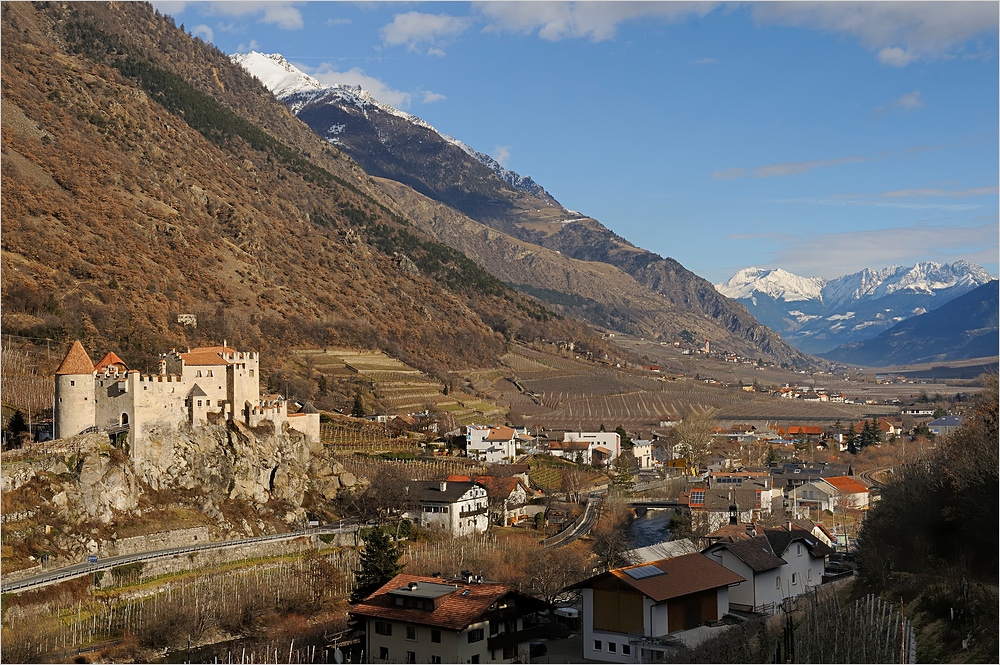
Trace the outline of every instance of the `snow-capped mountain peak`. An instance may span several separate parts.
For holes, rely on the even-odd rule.
[[[739,271],[725,283],[716,286],[717,290],[725,296],[736,299],[751,298],[758,294],[766,295],[776,300],[780,299],[786,302],[809,300],[822,300],[822,290],[827,281],[820,278],[801,277],[781,269],[764,269],[751,267]]]
[[[360,86],[341,84],[325,84],[299,70],[280,54],[265,54],[252,51],[248,53],[231,55],[229,59],[256,77],[295,114],[305,105],[325,97],[342,104],[357,107],[366,118],[373,108],[401,118],[415,125],[436,133],[444,140],[456,146],[492,170],[499,178],[515,188],[542,195],[545,191],[529,177],[520,175],[503,167],[495,158],[476,150],[456,139],[441,132],[420,118],[379,101]],[[340,143],[339,135],[346,130],[344,126],[338,125],[329,129],[327,139],[334,143]]]
[[[276,97],[280,98],[298,93],[322,91],[327,87],[314,78],[297,69],[280,54],[265,54],[252,51],[244,54],[235,54],[230,56],[231,61],[241,66],[260,80]]]

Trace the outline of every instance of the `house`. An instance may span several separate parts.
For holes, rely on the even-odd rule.
[[[821,584],[825,570],[825,562],[832,549],[805,529],[791,523],[783,528],[764,529],[762,534],[730,541],[716,542],[703,550],[703,554],[744,578],[743,582],[729,588],[730,607],[737,610],[770,614],[776,612],[784,599],[800,595]]]
[[[918,416],[933,416],[935,409],[934,405],[924,405],[915,403],[902,407],[900,411],[901,415]]]
[[[528,662],[530,640],[545,636],[545,628],[536,621],[538,613],[548,608],[546,603],[501,584],[484,582],[470,575],[461,579],[399,574],[350,610],[350,616],[364,626],[364,646],[366,662],[394,663],[497,663]]]
[[[825,511],[833,511],[840,507],[866,509],[869,504],[869,491],[867,487],[849,476],[835,476],[827,478],[821,478],[795,488],[789,492],[788,500],[795,506]]]
[[[653,468],[652,445],[652,441],[648,440],[633,440],[632,453],[636,460],[640,470],[648,470]]]
[[[787,432],[788,438],[799,440],[815,441],[819,439],[823,436],[823,428],[818,426],[807,426],[793,425],[788,427]]]
[[[935,435],[949,435],[961,427],[963,421],[960,416],[946,416],[930,421],[927,425],[928,429]]]
[[[746,579],[702,554],[687,554],[672,558],[611,570],[572,585],[568,589],[580,589],[583,597],[583,659],[608,662],[627,663],[652,662],[662,648],[655,639],[717,622],[729,611],[729,587],[742,582]]]
[[[769,493],[759,488],[712,489],[702,485],[692,486],[689,492],[679,492],[679,502],[682,508],[687,505],[691,520],[692,529],[710,532],[722,526],[735,514],[737,521],[751,522],[762,518],[763,514],[770,514],[772,506]]]
[[[470,425],[467,430],[467,455],[483,462],[490,463],[500,463],[513,461],[517,454],[518,434],[513,428],[505,426],[495,427]]]
[[[870,493],[867,487],[853,478],[848,476],[835,476],[826,478],[821,481],[834,488],[837,493],[837,505],[855,508],[865,509],[869,506]]]
[[[417,507],[419,524],[423,527],[444,530],[455,536],[460,536],[485,532],[488,527],[488,501],[486,488],[476,482],[425,481],[414,483],[415,500]]]
[[[563,438],[563,444],[572,444],[587,443],[587,451],[584,455],[586,463],[598,463],[609,464],[621,453],[621,436],[616,432],[565,432]],[[563,456],[573,459],[578,448],[570,448],[573,454]],[[552,447],[554,442],[550,444],[550,450],[557,449]],[[601,447],[600,451],[596,450]]]
[[[528,513],[526,509],[530,491],[518,476],[510,476],[504,477],[484,475],[472,476],[453,475],[448,477],[447,482],[474,482],[486,488],[489,521],[500,526],[513,524],[528,518]]]
[[[114,353],[107,353],[95,366],[80,341],[74,341],[55,374],[55,437],[64,438],[95,428],[108,432],[116,443],[126,444],[132,458],[139,462],[150,457],[150,435],[155,432],[175,430],[182,424],[196,427],[233,420],[255,428],[268,421],[276,436],[281,435],[285,425],[304,434],[307,441],[314,443],[320,439],[319,412],[312,407],[300,409],[299,414],[289,413],[287,400],[280,395],[260,395],[259,353],[238,351],[226,345],[193,348],[183,352],[173,350],[160,354],[158,373],[144,374],[130,367]]]
[[[591,454],[591,444],[585,441],[549,441],[549,452],[551,456],[560,458],[584,464],[590,464],[592,459]]]

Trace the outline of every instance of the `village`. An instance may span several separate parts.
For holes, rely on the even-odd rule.
[[[728,424],[696,412],[633,432],[624,428],[568,431],[502,423],[465,425],[446,432],[429,412],[354,417],[410,443],[407,455],[385,453],[363,464],[345,459],[375,502],[342,500],[340,518],[358,518],[398,536],[404,523],[405,533],[460,540],[490,535],[502,550],[506,538],[530,535],[545,552],[574,548],[586,554],[572,577],[545,597],[494,578],[490,570],[402,572],[380,582],[348,609],[355,630],[342,633],[337,649],[364,662],[665,662],[753,618],[774,617],[795,607],[796,600],[851,579],[856,569],[855,543],[866,512],[875,504],[893,464],[929,453],[936,437],[948,436],[962,425],[963,402],[932,403],[922,395],[911,403],[898,405],[898,413],[824,425],[756,422]],[[228,423],[231,428],[264,428],[278,437],[295,434],[307,445],[323,441],[331,421],[309,403],[300,403],[279,394],[260,394],[259,354],[231,349],[227,344],[163,353],[158,374],[141,374],[111,352],[95,364],[77,341],[56,370],[54,424],[55,439],[102,431],[137,464],[156,464],[160,456],[145,452],[163,430]],[[773,398],[846,401],[844,395],[786,385],[772,392]],[[635,543],[633,526],[658,515],[656,542]]]

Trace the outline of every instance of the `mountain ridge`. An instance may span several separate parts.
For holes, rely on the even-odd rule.
[[[992,277],[983,267],[963,259],[951,263],[923,262],[910,266],[891,266],[879,269],[868,268],[830,280],[802,277],[780,269],[747,268],[739,271],[728,281],[715,286],[720,292],[744,304],[760,321],[779,333],[795,347],[809,353],[821,354],[841,344],[872,338],[894,324],[938,307],[990,281]]]
[[[401,183],[423,196],[442,203],[471,219],[521,242],[527,242],[574,259],[608,264],[622,271],[624,280],[654,293],[635,297],[678,317],[682,313],[715,320],[722,329],[689,331],[724,342],[728,337],[751,356],[762,352],[784,362],[806,364],[810,361],[753,318],[745,308],[721,296],[710,284],[674,261],[637,247],[594,219],[566,208],[540,188],[515,188],[484,161],[469,156],[481,154],[406,113],[381,106],[357,103],[340,87],[328,86],[321,92],[310,81],[295,88],[284,84],[295,68],[278,54],[267,56],[257,53],[231,56],[279,95],[286,107],[321,136],[343,148],[376,178]],[[582,314],[590,323],[657,339],[672,339],[687,328],[653,324],[659,314],[643,322],[622,310],[622,303],[605,296]],[[539,297],[551,289],[550,284],[532,284],[530,272],[526,279],[509,281]],[[442,231],[440,225],[438,239],[465,252],[474,252],[465,241]],[[618,328],[601,312],[620,311]],[[559,291],[569,298],[588,295]],[[557,309],[555,302],[542,298],[544,303]]]

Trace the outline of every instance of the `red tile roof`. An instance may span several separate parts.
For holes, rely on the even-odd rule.
[[[363,601],[349,610],[352,615],[391,620],[437,627],[460,631],[474,623],[498,601],[509,594],[522,595],[503,585],[493,583],[467,584],[426,576],[399,574]],[[433,611],[397,606],[388,592],[407,586],[411,583],[455,584],[455,592],[445,596]],[[468,590],[468,594],[463,596],[463,590]]]
[[[178,354],[187,366],[217,366],[230,364],[218,352],[208,348],[199,348],[191,350],[187,353]]]
[[[490,429],[485,441],[509,441],[514,438],[515,432],[512,428],[504,426]]]
[[[57,375],[70,375],[93,374],[95,369],[91,359],[84,349],[81,342],[77,340],[73,344],[64,359],[55,373]]]
[[[128,371],[128,366],[114,352],[110,352],[95,366],[95,372],[101,372],[103,369],[112,365],[120,365],[123,370]]]
[[[847,476],[835,476],[822,479],[844,494],[864,493],[869,493],[868,488],[854,479]]]

